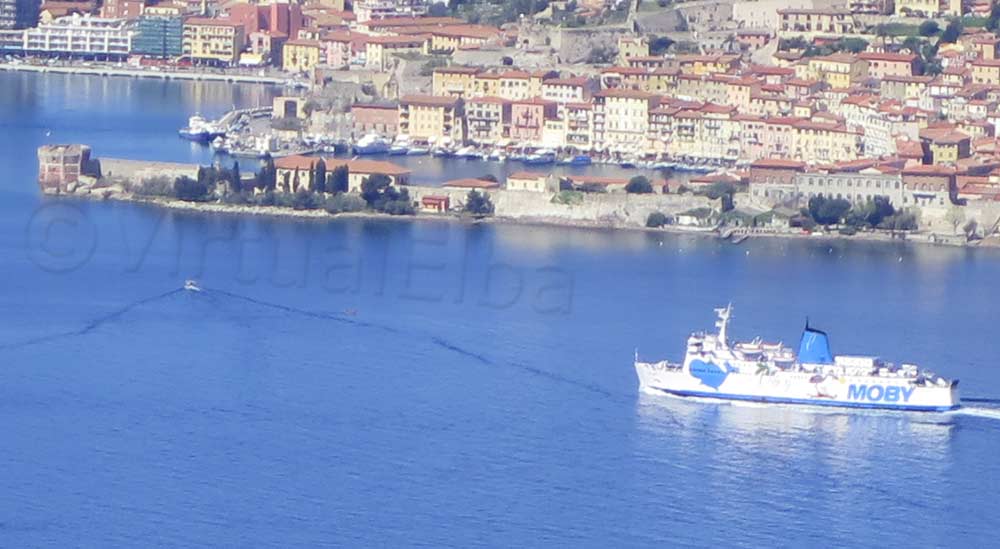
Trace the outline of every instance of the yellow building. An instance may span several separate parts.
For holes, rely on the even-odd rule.
[[[819,56],[810,58],[807,65],[807,79],[816,79],[827,83],[832,89],[845,89],[861,82],[867,75],[867,62],[853,55],[841,53],[824,56]]]
[[[447,145],[463,144],[465,140],[464,105],[462,99],[455,97],[444,97],[421,95],[409,95],[401,98],[399,106],[399,134],[408,137],[411,141]]]
[[[348,192],[361,193],[364,181],[374,175],[384,175],[388,177],[392,186],[404,186],[409,184],[410,170],[391,162],[365,159],[328,159],[325,162],[328,174],[341,167],[346,166],[348,171]]]
[[[1000,85],[1000,60],[992,59],[978,59],[969,63],[972,73],[972,82],[975,84]]]
[[[699,110],[683,110],[674,114],[672,137],[667,143],[666,152],[673,158],[692,160],[708,160],[735,161],[740,157],[740,133],[742,128],[740,122],[731,118],[736,112],[735,108],[718,105],[707,105]]]
[[[290,72],[301,73],[308,72],[321,63],[323,59],[323,46],[321,42],[314,40],[290,40],[284,43],[282,50],[282,65],[285,70]]]
[[[620,36],[618,39],[618,65],[628,66],[628,59],[634,57],[645,57],[650,56],[649,43],[646,37],[642,36],[632,37],[634,36]]]
[[[538,192],[554,192],[559,190],[559,182],[553,174],[549,174],[530,172],[516,172],[511,174],[507,177],[505,186],[507,190]]]
[[[695,75],[699,76],[713,74],[730,74],[738,67],[740,58],[738,55],[726,54],[692,54],[677,56],[675,63],[682,73]]]
[[[194,62],[199,63],[222,65],[233,65],[237,63],[245,42],[244,29],[242,24],[233,20],[195,17],[185,19],[183,31],[183,53]]]
[[[779,31],[787,33],[804,33],[852,34],[858,32],[858,26],[851,11],[846,9],[816,9],[790,8],[777,10],[779,21]]]
[[[480,97],[500,97],[500,77],[499,73],[483,72],[476,75],[474,83],[475,96]]]
[[[923,162],[927,164],[954,164],[960,159],[969,157],[971,153],[971,135],[953,128],[946,127],[944,128],[929,128],[921,130],[919,135],[922,149],[924,155]]]
[[[475,67],[451,66],[449,67],[439,67],[434,70],[432,78],[432,94],[436,96],[446,96],[450,95],[467,98],[476,96],[476,76],[481,70]]]
[[[291,193],[301,190],[309,190],[313,189],[312,180],[317,159],[300,155],[293,155],[276,159],[274,163],[276,175],[276,190]]]
[[[426,53],[428,45],[428,39],[423,36],[376,36],[368,39],[366,43],[366,67],[378,71],[383,71],[389,68],[392,54],[417,52],[418,53]]]
[[[717,75],[699,76],[682,74],[678,78],[674,96],[684,99],[717,103],[727,103],[730,91],[730,79]]]
[[[525,71],[511,70],[500,74],[499,85],[499,97],[510,100],[526,100],[534,97],[531,92],[531,74]]]
[[[593,121],[594,143],[596,149],[607,151],[633,155],[645,150],[649,123],[649,112],[656,96],[638,90],[624,89],[605,89],[594,95]]]
[[[793,132],[792,139],[791,157],[804,161],[810,164],[837,162],[855,160],[861,155],[861,137],[859,133],[837,123],[815,122],[806,120],[792,123]],[[785,128],[774,126],[771,128],[780,131]]]
[[[462,49],[478,49],[485,45],[492,39],[499,36],[500,32],[498,28],[479,25],[453,25],[431,30],[430,50],[434,52],[452,52]]]

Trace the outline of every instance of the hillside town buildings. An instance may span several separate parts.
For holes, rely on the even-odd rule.
[[[908,37],[879,35],[878,24],[897,24],[891,15],[933,17],[991,13],[981,2],[882,0],[763,0],[734,2],[732,9],[732,40],[709,48],[707,39],[687,48],[663,47],[663,40],[626,29],[601,39],[602,54],[582,62],[564,62],[551,35],[538,34],[541,23],[523,21],[494,26],[447,16],[428,16],[432,2],[367,0],[353,2],[280,0],[264,3],[107,1],[96,15],[55,10],[26,28],[10,17],[16,0],[0,0],[0,49],[27,56],[168,62],[232,70],[247,67],[298,79],[336,94],[344,83],[357,84],[346,106],[342,134],[354,140],[370,134],[430,148],[522,151],[550,149],[565,157],[580,155],[623,164],[642,162],[716,168],[746,174],[753,200],[778,204],[821,196],[863,202],[879,197],[898,205],[941,206],[958,200],[959,181],[976,200],[989,200],[1000,153],[997,126],[1000,122],[1000,37],[985,28],[968,26],[951,43],[919,35],[919,22]],[[527,172],[512,181],[523,190],[549,189],[552,181]],[[305,160],[283,161],[290,182]],[[621,182],[580,182],[617,188]],[[303,172],[298,185],[309,185]]]

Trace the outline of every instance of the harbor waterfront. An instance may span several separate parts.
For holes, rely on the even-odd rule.
[[[0,180],[0,244],[4,274],[0,300],[0,404],[6,427],[0,462],[0,539],[8,546],[378,545],[635,546],[990,546],[999,505],[1000,465],[987,457],[1000,452],[1000,377],[989,335],[996,321],[995,281],[1000,275],[1000,256],[962,248],[803,239],[751,239],[739,246],[693,235],[503,224],[416,223],[405,219],[332,218],[317,222],[257,216],[222,216],[129,203],[42,196],[34,153],[44,143],[88,143],[102,156],[207,165],[211,150],[179,139],[175,133],[195,111],[211,117],[264,102],[273,89],[219,83],[0,73],[0,148],[7,176]],[[730,300],[738,306],[733,336],[764,334],[794,342],[806,319],[831,330],[834,347],[913,361],[960,380],[966,409],[937,415],[800,409],[676,401],[640,394],[632,357],[674,357],[685,335],[706,323],[706,311]],[[202,293],[182,290],[188,278],[197,278]]]

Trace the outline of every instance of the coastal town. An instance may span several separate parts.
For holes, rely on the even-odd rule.
[[[243,208],[443,214],[449,212],[596,225],[734,230],[747,235],[767,232],[916,235],[930,241],[963,244],[995,241],[1000,221],[1000,35],[1000,8],[988,0],[927,2],[923,0],[587,1],[522,2],[383,0],[278,2],[62,1],[0,0],[0,46],[6,70],[75,72],[282,83],[285,90],[268,105],[212,122],[194,116],[183,134],[233,158],[244,158],[243,170],[109,159],[93,162],[85,145],[53,145],[40,149],[40,183],[45,192],[168,198]],[[461,178],[432,185],[411,185],[410,171],[391,157],[426,155],[518,164],[506,177]],[[586,173],[589,165],[614,165],[635,172],[612,177]],[[581,167],[578,172],[554,174],[555,166]]]

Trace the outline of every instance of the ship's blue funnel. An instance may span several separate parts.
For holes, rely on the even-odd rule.
[[[830,349],[829,338],[825,332],[811,328],[807,322],[801,338],[798,354],[798,359],[799,363],[817,364],[832,364],[834,360],[832,353]]]

